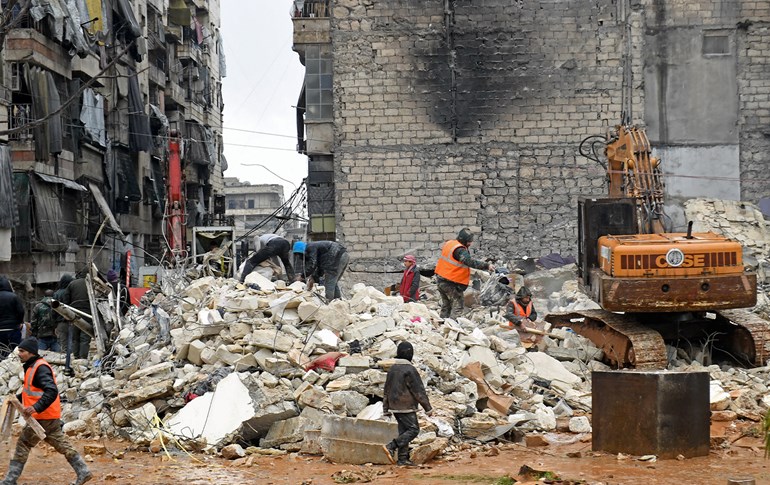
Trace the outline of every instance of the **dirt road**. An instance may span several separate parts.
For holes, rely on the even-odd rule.
[[[529,449],[513,444],[475,448],[445,456],[422,467],[404,468],[389,466],[356,466],[331,464],[320,457],[291,454],[277,457],[255,456],[248,465],[202,454],[190,456],[178,452],[171,456],[131,450],[131,443],[113,441],[102,442],[113,455],[94,456],[90,464],[95,476],[92,483],[122,485],[150,484],[161,485],[230,484],[250,483],[261,484],[319,485],[343,483],[362,483],[368,479],[373,483],[386,485],[421,484],[477,484],[510,485],[524,464],[536,470],[550,471],[561,479],[558,483],[670,485],[674,484],[725,485],[728,478],[752,476],[758,485],[770,483],[770,460],[765,460],[757,438],[745,438],[725,451],[713,451],[709,456],[683,460],[640,461],[634,457],[619,459],[614,455],[590,452],[590,443],[578,443]],[[63,457],[46,445],[39,445],[33,452],[19,484],[56,485],[69,483],[74,475]],[[15,442],[15,436],[12,442],[2,444],[0,471],[4,472]],[[94,441],[77,441],[79,450]]]

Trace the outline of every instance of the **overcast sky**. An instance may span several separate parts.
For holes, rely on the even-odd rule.
[[[307,174],[307,157],[296,153],[296,129],[295,106],[303,84],[304,69],[292,47],[293,29],[290,14],[291,0],[221,0],[221,30],[224,40],[228,76],[223,79],[224,117],[224,151],[229,167],[223,174],[227,177],[235,177],[253,184],[283,184],[286,199]],[[262,164],[278,176],[272,174],[264,168],[246,164]],[[282,181],[279,176],[291,182]]]

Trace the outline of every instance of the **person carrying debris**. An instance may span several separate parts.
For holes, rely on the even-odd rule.
[[[85,277],[88,269],[84,269],[77,273],[77,278],[70,283],[62,294],[61,302],[66,304],[90,316],[91,314],[91,305]],[[78,359],[87,359],[90,347],[91,340],[91,336],[74,325],[69,325],[68,341],[66,350],[70,352]]]
[[[77,474],[74,485],[81,485],[89,481],[93,476],[83,459],[67,439],[62,430],[60,398],[53,369],[38,353],[38,341],[34,338],[27,338],[18,345],[18,355],[23,364],[24,376],[22,391],[17,397],[24,407],[23,416],[36,419],[47,435],[44,440],[58,452],[63,454]],[[42,441],[28,424],[22,430],[6,475],[0,485],[15,485],[28,459],[30,450]]]
[[[265,234],[256,239],[258,247],[256,252],[246,261],[239,281],[244,282],[246,277],[258,266],[263,262],[275,256],[279,257],[286,271],[289,283],[294,280],[294,271],[289,256],[291,245],[288,240],[275,234]]]
[[[323,284],[325,288],[325,296],[328,301],[342,297],[338,282],[349,264],[349,256],[345,247],[334,241],[320,241],[307,243],[305,251],[305,273],[307,280],[307,291],[311,291],[315,283],[323,276]]]
[[[464,228],[459,231],[457,239],[446,241],[442,247],[442,251],[435,269],[435,273],[437,277],[437,286],[442,302],[440,317],[445,318],[452,317],[464,309],[463,295],[470,281],[470,269],[474,268],[494,272],[496,268],[493,264],[471,258],[469,249],[474,237],[469,228]]]
[[[523,344],[536,344],[542,337],[528,332],[527,329],[541,330],[535,322],[538,318],[531,299],[532,293],[526,286],[522,286],[511,300],[507,304],[505,310],[505,317],[509,322],[509,327],[516,329]]]
[[[60,353],[61,349],[56,335],[56,329],[57,323],[54,318],[54,312],[51,306],[54,292],[50,289],[45,291],[44,296],[38,304],[32,309],[31,321],[32,335],[37,338],[40,350],[49,350]]]
[[[0,276],[0,361],[5,359],[21,340],[22,326],[24,322],[24,307],[21,299],[14,292],[8,279],[4,276]]]
[[[428,415],[432,414],[432,408],[420,376],[416,369],[411,363],[414,352],[412,344],[403,340],[397,347],[396,362],[388,371],[384,386],[383,411],[394,415],[398,425],[399,436],[385,446],[392,459],[397,455],[397,465],[408,466],[414,465],[410,460],[409,443],[416,438],[420,430],[416,413],[419,403]]]
[[[419,301],[419,296],[420,274],[417,267],[415,255],[406,255],[403,260],[405,268],[399,288],[399,293],[402,297],[405,303]]]

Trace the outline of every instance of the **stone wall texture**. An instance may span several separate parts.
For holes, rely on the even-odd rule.
[[[422,261],[435,260],[442,242],[453,237],[465,225],[478,233],[474,249],[485,256],[506,260],[523,256],[535,257],[553,252],[577,255],[577,202],[580,197],[602,197],[606,192],[604,168],[578,154],[579,142],[589,135],[602,135],[620,121],[625,51],[633,77],[631,104],[635,123],[644,121],[643,42],[650,29],[689,26],[693,29],[724,28],[734,34],[739,75],[741,195],[751,202],[770,192],[766,167],[770,156],[770,50],[766,48],[769,38],[770,3],[745,1],[639,0],[559,0],[528,2],[517,0],[389,0],[335,0],[333,9],[332,32],[335,96],[335,164],[339,237],[354,256],[353,268],[393,267],[404,253],[413,253]]]

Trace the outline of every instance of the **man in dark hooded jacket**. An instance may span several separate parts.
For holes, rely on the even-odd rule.
[[[54,312],[54,320],[57,324],[56,333],[62,351],[66,352],[68,344],[69,322],[60,315]],[[61,301],[64,296],[66,288],[74,279],[71,274],[63,274],[60,279],[58,287],[53,296],[53,300]]]
[[[12,290],[9,280],[4,276],[0,276],[0,361],[5,359],[14,348],[18,345],[21,340],[21,327],[24,321],[24,314],[25,312],[22,301]]]
[[[78,273],[77,278],[67,286],[61,299],[62,302],[86,314],[91,315],[91,306],[88,292],[86,278],[87,271],[85,269]],[[72,333],[72,345],[71,352],[77,359],[87,359],[91,341],[91,336],[73,325],[69,328]]]
[[[416,413],[419,403],[427,413],[431,415],[432,409],[420,376],[416,369],[411,363],[414,351],[412,346],[409,342],[403,341],[397,346],[397,361],[388,371],[384,387],[383,411],[393,413],[398,423],[398,437],[385,446],[391,457],[397,452],[398,465],[408,466],[413,464],[410,460],[408,444],[419,434],[419,427]]]

